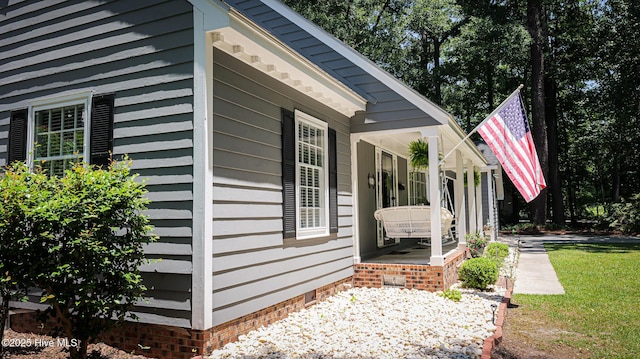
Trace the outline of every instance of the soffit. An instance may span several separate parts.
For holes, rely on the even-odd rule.
[[[213,46],[233,56],[237,59],[259,70],[277,80],[332,108],[348,117],[353,117],[357,111],[366,111],[366,100],[350,88],[324,71],[315,64],[299,54],[243,15],[232,8],[229,11],[229,25],[211,32]]]

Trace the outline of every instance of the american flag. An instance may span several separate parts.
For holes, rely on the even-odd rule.
[[[536,151],[525,111],[519,90],[493,115],[482,123],[478,128],[479,133],[493,151],[507,174],[525,200],[529,202],[538,196],[542,189],[546,187],[545,181]]]

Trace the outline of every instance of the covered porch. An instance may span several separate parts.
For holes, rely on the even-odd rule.
[[[354,237],[354,285],[371,287],[394,286],[435,291],[447,289],[457,281],[457,269],[466,257],[466,234],[489,228],[496,229],[497,217],[495,211],[495,174],[500,169],[489,165],[483,155],[450,115],[434,106],[431,118],[447,119],[442,123],[418,127],[382,129],[379,123],[375,126],[361,126],[362,131],[352,133],[352,174],[356,206],[354,210],[356,221]],[[439,211],[430,210],[429,222],[430,228],[429,245],[422,245],[426,238],[389,238],[382,222],[374,218],[374,212],[380,208],[413,206],[427,205],[433,208],[441,207],[451,212],[454,218],[450,231],[442,227],[443,220]],[[421,169],[412,168],[409,156],[409,144],[420,139],[428,145],[429,168]],[[393,127],[394,122],[386,122],[388,126]]]

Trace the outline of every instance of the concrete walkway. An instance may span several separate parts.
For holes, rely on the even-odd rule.
[[[513,293],[520,294],[538,294],[542,295],[557,294],[565,294],[564,289],[559,281],[545,249],[543,243],[547,242],[558,243],[567,243],[571,242],[584,243],[638,243],[640,240],[636,237],[608,236],[594,236],[570,234],[564,234],[562,235],[551,235],[525,236],[515,237],[520,239],[520,254],[517,267],[517,273]]]
[[[544,237],[526,237],[521,239],[520,255],[517,266],[517,276],[514,286],[513,293],[518,294],[565,294],[564,288],[559,281],[543,244],[546,238]]]

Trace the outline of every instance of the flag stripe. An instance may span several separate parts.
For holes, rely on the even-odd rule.
[[[526,150],[523,148],[523,144],[518,141],[507,131],[498,132],[500,128],[494,123],[490,123],[487,129],[492,131],[486,135],[492,136],[493,140],[490,144],[490,146],[497,156],[498,152],[502,158],[500,161],[510,164],[509,169],[516,174],[515,180],[527,189],[530,195],[535,192],[535,184],[532,176],[527,176],[527,173],[533,173],[533,169],[531,166],[529,155],[525,154]],[[507,141],[499,141],[500,138],[503,138]]]
[[[533,172],[533,168],[530,159],[529,149],[523,144],[512,136],[510,132],[506,131],[504,127],[499,124],[503,121],[496,116],[489,121],[489,129],[494,130],[490,133],[493,137],[492,145],[501,144],[501,148],[505,149],[508,155],[511,157],[515,157],[514,162],[516,162],[522,166],[526,166],[525,172]],[[504,144],[498,139],[505,138]],[[506,156],[505,160],[510,158]]]
[[[505,171],[525,200],[529,202],[538,196],[541,191],[546,185],[542,171],[521,100],[519,91],[505,101],[504,106],[498,109],[496,113],[478,127],[478,132],[484,139],[495,154]]]
[[[479,131],[495,154],[498,159],[518,190],[522,193],[526,200],[534,197],[535,189],[534,179],[526,175],[525,171],[529,171],[530,168],[522,158],[514,153],[513,148],[517,148],[519,153],[522,147],[517,141],[513,141],[507,134],[507,141],[502,141],[498,140],[505,134],[497,134],[495,126],[487,126],[487,132]]]

